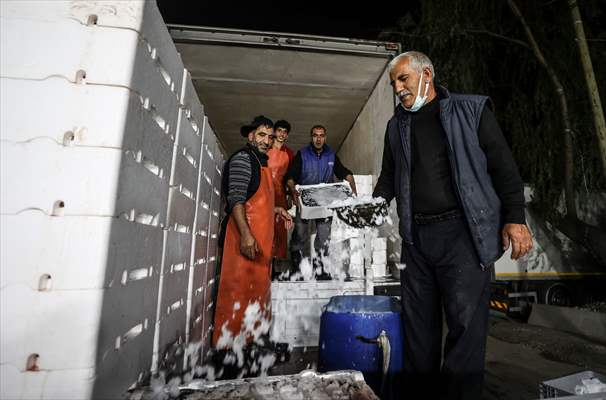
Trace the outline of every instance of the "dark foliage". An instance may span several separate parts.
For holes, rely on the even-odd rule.
[[[511,146],[524,180],[535,187],[534,205],[547,219],[558,220],[562,213],[561,200],[564,181],[564,136],[561,116],[554,87],[530,49],[525,45],[526,38],[519,22],[510,10],[505,0],[484,1],[478,0],[433,0],[420,3],[399,19],[397,26],[384,30],[381,39],[401,42],[403,50],[420,50],[429,55],[435,65],[437,82],[456,92],[488,94],[493,100],[495,112]],[[547,60],[551,64],[565,88],[574,134],[575,186],[579,193],[603,192],[606,188],[606,181],[601,168],[598,146],[586,86],[567,1],[563,0],[517,2]],[[606,20],[606,2],[599,0],[586,0],[580,5],[602,103],[606,100],[606,32],[602,21]]]

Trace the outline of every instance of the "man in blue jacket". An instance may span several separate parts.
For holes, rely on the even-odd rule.
[[[350,185],[354,194],[357,194],[356,188],[352,172],[344,166],[334,152],[326,143],[326,128],[321,125],[316,125],[311,128],[311,143],[298,151],[285,177],[289,190],[298,205],[298,193],[295,188],[296,184],[305,185],[310,185],[335,182],[335,177],[340,180],[346,180]],[[314,273],[318,279],[331,279],[325,269],[320,257],[328,255],[331,223],[331,218],[308,220],[302,220],[298,210],[295,220],[295,228],[290,242],[291,259],[294,271],[298,271],[306,241],[309,239],[308,224],[313,221],[316,229],[316,237],[314,243],[315,252],[319,257],[314,260]]]
[[[427,398],[428,390],[435,391],[438,378],[440,394],[431,398],[460,399],[481,399],[486,339],[488,325],[491,267],[511,244],[513,260],[522,257],[532,248],[532,237],[525,223],[523,184],[508,146],[489,106],[491,101],[485,96],[454,94],[439,86],[434,86],[434,68],[429,58],[421,53],[412,51],[401,54],[389,63],[391,85],[401,102],[387,125],[381,173],[373,194],[385,198],[388,202],[395,198],[399,217],[399,232],[402,238],[402,261],[406,266],[401,275],[404,333],[404,383],[411,398]],[[442,356],[442,312],[449,327]]]

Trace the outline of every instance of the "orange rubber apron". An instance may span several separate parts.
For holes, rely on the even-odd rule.
[[[271,170],[275,192],[275,205],[287,209],[287,200],[285,187],[283,181],[288,169],[289,163],[289,157],[287,152],[273,148],[268,151],[268,166]],[[287,231],[283,220],[274,217],[274,238],[272,255],[277,258],[287,259]]]
[[[262,167],[259,187],[255,194],[245,203],[247,222],[259,248],[259,252],[253,261],[240,254],[240,234],[234,219],[230,214],[228,222],[223,250],[222,262],[216,308],[212,343],[215,348],[225,326],[233,338],[243,333],[248,344],[252,339],[250,333],[243,324],[244,313],[248,305],[258,301],[262,317],[268,321],[271,316],[271,270],[270,263],[273,238],[274,210],[274,191],[270,168]]]

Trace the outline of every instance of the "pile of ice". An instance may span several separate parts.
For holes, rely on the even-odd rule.
[[[209,384],[205,382],[193,381],[188,385],[181,388],[184,393],[191,391],[182,398],[186,400],[242,400],[246,399],[269,400],[302,400],[306,399],[323,400],[347,400],[351,399],[368,400],[379,400],[370,387],[367,386],[361,373],[356,371],[337,371],[324,374],[319,374],[312,371],[304,371],[299,374],[264,378],[255,378],[240,380],[222,381]]]

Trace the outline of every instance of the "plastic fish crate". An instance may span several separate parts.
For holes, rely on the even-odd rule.
[[[338,182],[338,183],[311,185],[297,185],[296,188],[299,192],[299,207],[302,219],[315,219],[331,217],[334,211],[326,207],[335,201],[344,200],[352,196],[351,188],[347,182]]]
[[[144,104],[154,113],[154,117],[165,127],[175,127],[177,120],[177,96],[171,90],[152,57],[147,46],[142,43],[136,33],[128,30],[110,28],[98,29],[82,26],[74,20],[60,24],[35,21],[3,19],[2,27],[4,52],[1,65],[4,77],[34,80],[42,80],[55,76],[62,77],[68,81],[77,84],[119,86],[131,89],[142,96]],[[59,48],[56,43],[62,44]]]
[[[2,20],[2,75],[30,79],[42,79],[54,74],[62,75],[72,81],[76,80],[77,71],[86,71],[86,78],[94,83],[123,85],[146,94],[145,83],[151,89],[161,87],[153,82],[160,78],[177,99],[181,93],[184,67],[155,3],[151,1],[131,1],[126,4],[120,1],[109,1],[98,3],[54,1],[52,6],[43,0],[34,3],[40,10],[34,12],[32,5],[5,5],[0,9]],[[137,72],[130,83],[133,70]],[[48,13],[44,16],[40,14],[43,9]]]
[[[123,285],[159,274],[162,258],[163,232],[161,228],[137,223],[118,218],[102,217],[55,217],[47,216],[37,211],[30,211],[15,215],[0,215],[0,262],[2,266],[2,285],[6,287],[13,285],[18,285],[34,291],[88,289],[101,289],[119,285]],[[81,273],[84,265],[87,273]]]
[[[194,128],[197,130],[203,131],[205,122],[204,109],[203,105],[200,102],[192,80],[189,71],[184,70],[183,85],[180,101],[187,117]]]
[[[149,170],[142,156],[110,148],[80,147],[68,147],[43,139],[39,139],[30,142],[22,143],[3,143],[0,147],[2,192],[11,194],[4,197],[0,207],[2,214],[16,214],[27,209],[38,209],[48,215],[83,216],[117,216],[124,215],[131,220],[152,225],[161,225],[165,219],[168,196],[168,180],[157,175],[155,170]]]
[[[2,383],[1,394],[3,399],[22,399],[27,400],[31,399],[56,400],[60,399],[65,400],[79,400],[91,398],[93,389],[91,382],[93,382],[95,377],[95,368],[78,369],[56,370],[26,371],[8,364],[2,364],[0,367],[0,380]]]
[[[44,21],[60,22],[66,19],[74,20],[83,25],[96,25],[100,27],[126,28],[136,32],[148,42],[154,44],[160,57],[164,58],[169,71],[177,78],[182,71],[182,65],[175,47],[162,18],[155,1],[133,0],[126,2],[119,0],[105,0],[101,2],[91,2],[87,1],[77,2],[66,0],[57,0],[50,2],[43,0],[38,1],[16,2],[2,2],[0,6],[0,17]],[[175,77],[176,83],[180,81]]]
[[[197,211],[197,217],[196,222],[195,233],[200,236],[208,237],[210,218],[211,213],[210,208],[208,204],[200,201],[197,206],[198,210]],[[201,184],[201,192],[203,192],[204,188]]]
[[[195,201],[180,191],[178,187],[170,188],[168,211],[167,215],[168,217],[166,226],[173,230],[188,233],[193,233],[194,229],[195,215],[196,205]]]
[[[330,298],[337,295],[358,294],[364,294],[365,289],[364,280],[356,280],[348,282],[335,281],[285,282],[279,281],[274,281],[271,286],[272,296],[272,340],[279,342],[287,342],[294,346],[318,346],[320,318],[323,306],[329,303]]]
[[[161,356],[175,343],[183,343],[185,339],[185,330],[187,322],[187,311],[188,287],[193,236],[191,232],[185,233],[165,230],[166,239],[163,258],[163,270],[161,288],[161,303],[158,308],[158,316],[159,336],[158,347],[153,350]]]
[[[184,156],[189,162],[197,168],[199,168],[199,164],[201,155],[202,145],[203,125],[200,125],[187,116],[191,111],[182,109],[179,111],[178,138],[178,149],[177,153]]]
[[[101,377],[101,370],[121,369],[122,374],[111,383],[119,387],[120,381],[129,381],[124,389],[137,380],[140,373],[148,369],[151,361],[156,304],[156,298],[147,294],[157,289],[158,275],[124,286],[118,285],[111,289],[54,291],[43,292],[20,286],[8,286],[0,291],[2,314],[2,364],[11,366],[21,373],[25,373],[29,362],[35,358],[37,368],[46,371],[93,369],[95,376]],[[92,310],[104,310],[100,314]]]
[[[206,289],[206,262],[203,263],[195,264],[192,269],[192,291],[190,297],[191,305],[189,321],[188,320],[190,331],[190,341],[202,341],[204,316],[206,315],[204,304]]]
[[[602,383],[606,383],[606,376],[589,370],[558,378],[544,381],[539,384],[539,395],[541,399],[556,398],[561,397],[574,396],[570,398],[577,398],[581,399],[586,397],[581,395],[575,396],[575,386],[581,384],[582,379],[598,378]],[[606,397],[606,393],[602,394]]]
[[[169,175],[173,151],[172,146],[177,126],[168,127],[156,118],[155,112],[144,104],[141,96],[123,87],[79,85],[68,82],[61,78],[56,77],[41,81],[1,79],[2,90],[0,94],[0,111],[3,117],[0,121],[0,134],[3,140],[14,142],[20,142],[43,137],[68,146],[85,146],[104,147],[136,151],[140,151],[167,174]],[[31,101],[36,98],[36,118],[31,118]],[[173,102],[172,106],[176,111],[177,103]]]

